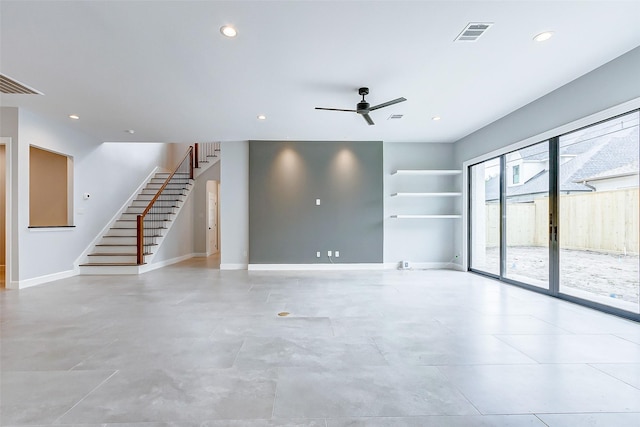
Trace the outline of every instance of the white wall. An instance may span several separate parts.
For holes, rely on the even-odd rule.
[[[456,164],[460,165],[465,161],[550,130],[614,106],[640,97],[640,46],[571,82],[456,142],[455,147]]]
[[[455,259],[454,232],[460,225],[460,219],[392,219],[390,215],[401,214],[441,214],[460,213],[461,197],[391,197],[391,194],[399,192],[451,192],[460,191],[457,177],[445,176],[430,176],[390,175],[394,171],[400,169],[454,169],[453,144],[425,143],[390,143],[384,142],[384,261],[386,265],[397,264],[401,261],[410,261],[417,267],[436,267]]]
[[[248,141],[221,142],[220,181],[220,198],[219,202],[220,216],[219,230],[220,228],[221,269],[243,269],[248,267],[248,253],[249,231],[248,225],[249,197],[248,193],[249,183],[249,146]]]
[[[12,283],[17,280],[19,267],[17,254],[19,246],[18,235],[18,228],[14,226],[18,211],[18,202],[19,194],[17,184],[18,168],[13,165],[17,165],[18,153],[18,109],[11,107],[0,107],[0,137],[4,137],[9,138],[7,147],[10,159],[11,169],[10,174],[7,178],[9,196],[8,201],[10,205],[10,213],[9,223],[11,224],[7,229],[7,235],[10,240],[10,245],[6,253],[7,281],[6,286],[11,287]]]
[[[152,260],[152,264],[165,262],[169,264],[176,261],[189,258],[193,255],[194,241],[194,219],[195,196],[193,189],[181,209],[180,213],[172,223],[170,229]]]
[[[465,162],[485,160],[487,153],[500,154],[507,151],[506,147],[514,144],[513,149],[538,142],[580,126],[584,126],[594,121],[605,119],[607,114],[613,115],[622,113],[625,108],[638,108],[640,104],[640,64],[640,46],[546,95],[456,142],[455,147],[455,163],[457,168],[464,168]],[[466,251],[466,223],[462,222],[462,238],[458,240],[456,251]]]
[[[19,138],[17,162],[17,179],[13,183],[20,196],[17,203],[18,213],[14,220],[19,241],[19,270],[14,278],[22,286],[60,275],[71,274],[74,262],[147,175],[157,166],[166,167],[167,144],[143,143],[136,144],[116,143],[103,143],[73,128],[72,124],[54,121],[21,109],[18,116]],[[37,230],[29,229],[29,144],[72,156],[74,160],[74,228],[58,230],[54,229]],[[84,201],[82,193],[91,193],[90,199]]]

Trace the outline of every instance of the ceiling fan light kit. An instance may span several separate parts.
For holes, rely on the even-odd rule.
[[[365,100],[365,96],[369,94],[369,88],[365,87],[360,87],[358,92],[362,97],[361,101],[357,103],[355,110],[349,109],[326,108],[322,107],[315,107],[315,109],[320,110],[334,111],[353,112],[362,115],[365,120],[370,126],[375,124],[369,114],[372,111],[406,101],[406,98],[402,97],[380,104],[371,107],[369,103]]]

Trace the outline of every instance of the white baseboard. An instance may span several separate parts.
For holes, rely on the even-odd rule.
[[[206,257],[205,258],[209,256],[211,254],[207,254],[206,252],[204,253],[193,253],[192,256],[194,257],[198,257],[198,258],[202,257]]]
[[[75,268],[74,270],[70,270],[51,274],[23,280],[17,281],[12,281],[7,283],[7,288],[12,289],[24,289],[30,287],[39,285],[53,281],[67,278],[75,276],[79,274],[79,270]]]
[[[248,269],[252,271],[331,271],[362,270],[381,270],[385,268],[384,263],[336,263],[332,264],[320,263],[314,264],[249,264]]]
[[[247,270],[248,266],[247,264],[243,264],[225,263],[221,263],[220,266],[220,270]]]
[[[407,270],[418,270],[441,269],[446,269],[460,271],[465,271],[461,265],[453,263],[447,262],[431,262],[425,263],[415,262],[411,262],[411,268]],[[399,269],[400,262],[390,262],[384,263],[384,269]]]
[[[188,254],[166,260],[140,266],[139,273],[145,273],[151,271],[171,265],[177,263],[181,262],[194,257],[194,253]]]

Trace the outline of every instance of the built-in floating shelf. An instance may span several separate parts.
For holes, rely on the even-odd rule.
[[[455,175],[460,174],[463,172],[460,170],[396,170],[391,173],[391,175]]]
[[[404,215],[392,215],[391,218],[402,219],[450,219],[461,218],[461,215],[454,214],[452,215],[408,215],[402,214]]]
[[[463,194],[459,192],[400,192],[391,194],[391,197],[457,197]]]

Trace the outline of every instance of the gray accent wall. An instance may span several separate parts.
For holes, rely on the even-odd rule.
[[[383,263],[383,142],[301,142],[249,141],[249,264],[298,264],[331,263],[327,255],[328,250],[341,252],[339,258],[333,258],[333,263]],[[320,206],[316,205],[316,199],[320,199]],[[319,250],[321,258],[315,257]]]

